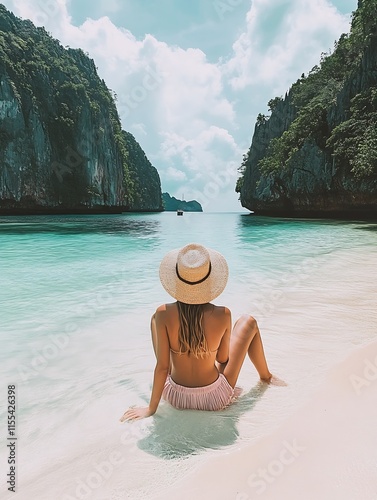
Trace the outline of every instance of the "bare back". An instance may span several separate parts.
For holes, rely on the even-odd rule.
[[[198,387],[208,385],[212,383],[218,378],[219,374],[215,361],[222,362],[226,362],[229,356],[229,342],[231,326],[231,316],[230,311],[226,307],[213,305],[209,303],[205,305],[203,319],[203,323],[204,333],[211,353],[207,356],[203,358],[197,358],[191,354],[186,353],[180,354],[179,349],[178,331],[179,329],[179,316],[177,303],[165,304],[165,325],[169,341],[170,348],[171,370],[171,377],[178,384],[189,387]]]

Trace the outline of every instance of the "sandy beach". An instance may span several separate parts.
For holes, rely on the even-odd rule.
[[[294,500],[375,500],[377,496],[377,453],[375,445],[377,441],[377,341],[353,351],[345,360],[329,371],[326,381],[307,404],[285,421],[278,430],[253,445],[224,456],[216,458],[194,470],[172,488],[152,498],[155,500],[170,499],[214,498],[224,500],[247,500],[259,498],[271,500],[285,499]]]

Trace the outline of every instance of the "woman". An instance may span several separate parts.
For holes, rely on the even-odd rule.
[[[160,280],[165,289],[177,301],[158,307],[151,321],[152,340],[157,361],[154,373],[153,387],[149,406],[140,408],[131,407],[125,412],[120,421],[140,419],[153,415],[157,410],[161,397],[178,409],[220,410],[229,405],[237,395],[235,388],[238,376],[247,352],[262,381],[279,384],[283,382],[272,376],[267,365],[257,321],[249,315],[242,316],[236,323],[232,331],[231,313],[228,308],[214,305],[210,302],[220,295],[226,286],[228,275],[228,267],[225,259],[220,253],[197,244],[189,244],[182,248],[171,251],[163,259],[160,266]]]

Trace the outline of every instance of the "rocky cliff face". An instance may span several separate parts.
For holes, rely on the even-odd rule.
[[[128,153],[128,163],[130,171],[130,175],[132,180],[134,193],[132,201],[132,209],[138,211],[150,211],[152,206],[154,210],[160,211],[164,210],[161,192],[160,178],[156,168],[152,166],[139,144],[131,133],[123,131],[123,134]]]
[[[317,118],[314,113],[319,109],[318,125],[312,127],[308,126],[308,132],[296,131],[300,126],[299,118],[306,111],[294,100],[297,87],[293,86],[289,93],[275,105],[270,117],[260,117],[256,125],[250,149],[244,160],[243,166],[244,172],[237,185],[242,205],[258,214],[290,216],[351,217],[377,217],[377,157],[372,156],[369,173],[356,176],[347,159],[336,153],[342,149],[335,150],[331,143],[331,138],[338,127],[338,135],[344,132],[341,126],[351,118],[352,102],[377,88],[377,36],[371,34],[354,70],[342,80],[336,81],[337,89],[331,100],[331,104],[323,108],[313,104],[313,123]],[[348,125],[352,132],[342,143],[343,151],[351,142],[355,151],[365,146],[359,136],[364,131]],[[376,113],[368,115],[368,126],[377,131]],[[272,163],[277,158],[284,158],[278,166],[268,168],[270,158]],[[277,137],[280,141],[271,155],[271,146]],[[309,105],[319,99],[318,94],[304,104]],[[277,148],[288,144],[287,151],[280,153]],[[372,137],[371,148],[377,138],[377,133]]]
[[[42,28],[37,28],[29,21],[21,21],[0,5],[0,213],[32,213],[117,212],[135,210],[162,210],[161,191],[157,171],[150,165],[133,163],[131,169],[128,158],[129,154],[113,98],[104,81],[99,78],[93,61],[80,50],[65,49]],[[145,199],[137,188],[141,178],[145,188]]]

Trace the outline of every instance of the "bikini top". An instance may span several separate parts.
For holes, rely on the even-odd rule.
[[[176,354],[181,355],[181,354],[185,354],[186,353],[182,353],[178,351],[176,351],[171,348],[170,347],[170,351],[171,351]],[[214,350],[210,350],[210,352],[217,352],[218,350],[218,348]]]

